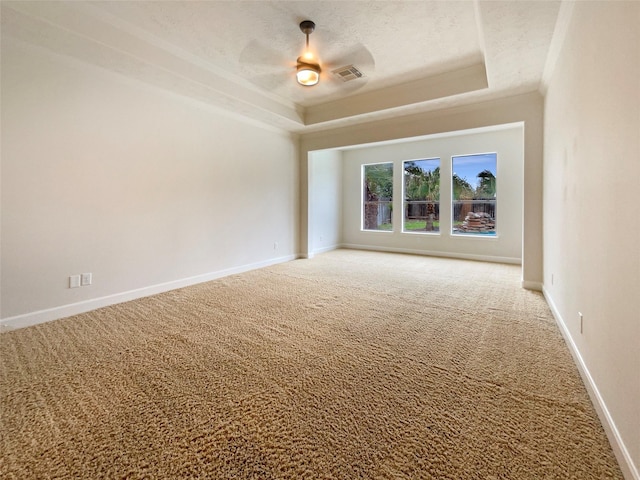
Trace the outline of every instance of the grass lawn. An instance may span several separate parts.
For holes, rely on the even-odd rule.
[[[405,220],[404,227],[404,231],[424,231],[426,226],[426,220]],[[391,223],[386,223],[379,226],[378,230],[391,231],[394,229]],[[435,232],[439,231],[439,221],[434,221],[433,224],[434,230]]]
[[[426,224],[426,220],[405,220],[404,226],[404,230],[407,231],[421,230],[425,230]],[[439,231],[439,221],[434,221],[433,224],[434,231]]]

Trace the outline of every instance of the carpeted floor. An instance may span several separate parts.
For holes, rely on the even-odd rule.
[[[4,479],[85,478],[171,479],[176,478],[247,479],[617,479],[623,478],[568,350],[541,295],[520,288],[520,267],[405,255],[340,250],[191,287],[0,335],[0,477]]]

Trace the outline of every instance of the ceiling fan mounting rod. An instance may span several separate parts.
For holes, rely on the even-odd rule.
[[[315,29],[315,24],[314,22],[309,20],[305,20],[300,23],[300,29],[306,36],[306,50],[308,50],[309,46],[309,36]]]
[[[315,29],[315,22],[308,20],[306,20],[301,22],[299,26],[301,31],[306,35],[306,45],[305,52],[297,60],[297,74],[296,74],[298,83],[304,86],[311,86],[315,85],[319,82],[321,69],[320,66],[314,58],[313,54],[309,51],[309,36]]]

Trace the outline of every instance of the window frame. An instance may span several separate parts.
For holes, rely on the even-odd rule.
[[[451,237],[458,238],[466,238],[490,240],[497,239],[499,235],[498,210],[498,194],[499,190],[498,185],[498,153],[495,151],[475,153],[451,155],[450,184],[450,220],[451,224],[449,233]],[[462,232],[453,230],[456,223],[455,216],[455,204],[459,201],[454,198],[455,191],[454,186],[454,177],[456,174],[454,170],[454,159],[465,157],[487,156],[493,154],[495,163],[495,172],[494,176],[495,184],[495,188],[493,203],[493,215],[492,219],[494,224],[493,233],[473,232]],[[479,201],[474,199],[471,201]]]
[[[441,176],[442,170],[442,158],[438,156],[439,157],[426,157],[415,159],[401,160],[402,184],[402,193],[401,197],[402,207],[402,212],[401,233],[406,234],[410,234],[436,236],[440,236],[442,232],[440,225],[440,215],[442,202],[440,197],[441,191],[440,187],[442,178]],[[422,230],[409,230],[405,228],[406,216],[405,212],[407,207],[406,191],[405,164],[409,162],[420,162],[422,161],[437,161],[437,168],[439,173],[438,192],[438,198],[437,202],[438,206],[438,230],[434,231]]]
[[[365,163],[361,164],[360,189],[360,231],[370,233],[394,233],[393,210],[395,183],[395,161],[383,161],[379,162]],[[367,167],[377,165],[391,165],[391,199],[384,202],[388,203],[390,211],[389,215],[391,228],[389,229],[382,229],[378,228],[374,229],[365,228],[366,216],[366,212],[365,171]]]

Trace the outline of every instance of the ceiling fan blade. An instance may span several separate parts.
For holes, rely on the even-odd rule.
[[[291,59],[284,56],[282,52],[258,40],[251,40],[239,55],[239,63],[242,68],[251,68],[259,66],[269,67],[273,69],[285,67],[291,63]]]
[[[322,64],[323,72],[323,80],[342,92],[353,92],[365,86],[375,71],[375,61],[368,49],[361,44],[356,44],[351,47],[341,52],[336,56],[331,57],[328,61]],[[343,75],[334,72],[348,66],[353,66],[363,75],[360,77],[355,77],[343,71]]]
[[[372,74],[375,70],[375,61],[370,51],[363,44],[355,44],[347,50],[342,52],[338,56],[328,59],[323,65],[323,70],[331,72],[335,69],[349,65],[353,65],[366,76]]]
[[[321,75],[321,81],[329,90],[333,94],[342,94],[355,92],[367,85],[374,71],[375,63],[371,54],[364,46],[357,44],[348,49],[329,57],[327,61],[321,61],[322,72]],[[363,76],[354,76],[342,68],[351,66],[355,67]],[[336,70],[342,70],[343,74],[335,73]]]
[[[282,52],[258,40],[252,40],[245,47],[240,54],[239,59],[239,69],[242,77],[257,86],[268,91],[272,91],[276,90],[292,78],[295,74],[295,62],[291,58],[287,58]]]
[[[295,69],[289,70],[285,69],[280,72],[256,74],[251,77],[251,82],[262,89],[269,91],[276,91],[288,82],[295,82]]]

